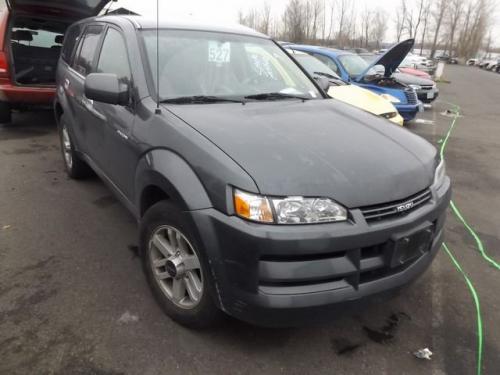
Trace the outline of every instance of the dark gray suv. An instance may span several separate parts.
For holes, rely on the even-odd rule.
[[[72,26],[65,35],[64,53],[58,65],[56,109],[65,166],[71,178],[84,178],[92,169],[104,180],[137,219],[140,226],[140,248],[146,277],[158,302],[169,316],[187,326],[205,326],[213,323],[224,312],[245,321],[268,326],[287,326],[322,320],[369,300],[380,301],[414,280],[427,269],[441,245],[446,210],[450,199],[450,182],[436,149],[423,139],[370,114],[326,97],[323,89],[279,46],[269,38],[243,27],[227,28],[195,24],[161,23],[157,34],[156,23],[133,16],[107,16],[85,20]]]

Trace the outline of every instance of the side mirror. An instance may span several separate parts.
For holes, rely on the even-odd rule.
[[[115,105],[125,105],[129,103],[129,91],[127,85],[119,82],[117,75],[104,73],[91,73],[86,77],[85,84],[85,96],[89,99],[104,103]]]
[[[329,79],[325,77],[319,76],[315,76],[314,78],[315,80],[322,89],[327,93],[331,85]]]

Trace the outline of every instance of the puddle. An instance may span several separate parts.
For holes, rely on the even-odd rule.
[[[108,196],[104,196],[93,201],[93,204],[100,208],[107,208],[117,203],[117,199],[114,197],[110,195]]]
[[[358,349],[364,344],[360,343],[355,343],[345,338],[335,338],[331,340],[332,349],[339,355],[344,355],[355,352]]]
[[[376,329],[365,326],[362,327],[367,337],[372,341],[380,344],[384,344],[392,340],[395,336],[400,325],[403,320],[412,320],[404,311],[399,313],[393,313],[387,318],[386,323],[382,328]]]
[[[459,118],[463,117],[460,113],[449,109],[439,113],[442,114],[440,115],[451,118],[455,118],[455,117]]]

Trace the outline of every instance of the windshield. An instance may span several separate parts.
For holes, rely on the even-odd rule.
[[[340,79],[340,77],[331,69],[323,63],[316,58],[312,56],[308,55],[300,55],[296,54],[298,55],[293,55],[296,60],[301,64],[308,73],[314,76],[318,73],[324,73],[331,76],[336,79]]]
[[[185,30],[159,30],[159,96],[160,100],[194,96],[202,96],[240,98],[260,94],[277,93],[313,99],[322,97],[314,84],[299,68],[292,59],[270,40],[261,38],[223,33]],[[146,30],[142,32],[150,68],[155,86],[157,81],[156,56],[156,47],[157,43],[156,30]]]
[[[347,54],[343,55],[340,55],[338,58],[348,73],[352,77],[356,77],[363,73],[368,67],[370,64],[360,57],[360,56],[352,54],[353,55]]]

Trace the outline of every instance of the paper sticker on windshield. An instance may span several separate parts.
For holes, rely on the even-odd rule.
[[[208,61],[219,64],[224,64],[230,62],[231,54],[231,46],[230,42],[221,43],[216,41],[210,41],[208,48]]]

